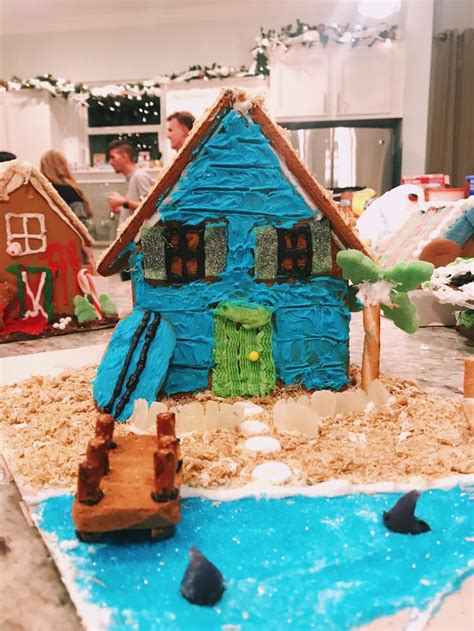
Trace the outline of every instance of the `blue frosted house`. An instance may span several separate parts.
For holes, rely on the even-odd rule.
[[[119,420],[130,417],[136,397],[154,401],[161,391],[168,395],[210,389],[218,396],[266,396],[277,383],[288,385],[300,384],[308,389],[340,389],[348,383],[348,344],[350,315],[347,304],[347,283],[341,279],[334,257],[341,248],[350,247],[366,252],[362,243],[328,193],[316,183],[284,137],[259,104],[232,90],[226,90],[193,131],[169,168],[99,262],[98,271],[107,276],[126,266],[131,269],[134,299],[134,312],[118,324],[97,374],[93,392],[98,406]]]

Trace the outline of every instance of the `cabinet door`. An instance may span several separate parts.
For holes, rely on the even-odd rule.
[[[272,70],[271,78],[272,108],[277,119],[289,121],[293,119],[304,120],[324,119],[328,117],[330,104],[329,99],[329,63],[327,54],[323,51],[311,52],[306,49],[297,51],[291,51],[271,60]]]
[[[393,112],[393,94],[397,88],[394,84],[397,74],[394,67],[394,55],[391,45],[381,46],[359,51],[351,50],[337,58],[335,75],[336,79],[334,111],[335,118],[366,117],[380,117],[397,115]]]

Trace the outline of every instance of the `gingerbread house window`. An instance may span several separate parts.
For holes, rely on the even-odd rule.
[[[227,225],[225,220],[212,220],[193,226],[174,222],[141,228],[141,239],[143,256],[144,276],[147,281],[162,281],[181,284],[201,279],[211,280],[216,279],[224,272],[226,266],[227,246]]]
[[[290,276],[294,276],[302,278],[310,277],[312,268],[312,243],[310,229],[308,225],[304,225],[290,229],[277,228],[278,248],[278,262],[277,275]]]
[[[7,241],[7,253],[11,256],[22,256],[36,253],[45,252],[47,243],[45,219],[43,214],[37,213],[24,213],[20,214],[10,213],[5,214]]]
[[[178,283],[185,283],[194,281],[205,277],[205,251],[204,242],[205,228],[203,224],[195,226],[186,225],[168,226],[164,230],[165,248],[165,257],[166,273],[168,281]]]
[[[271,226],[264,226],[256,228],[255,267],[254,271],[256,279],[269,280],[279,277],[289,277],[298,278],[303,280],[309,277],[330,274],[332,267],[331,240],[331,226],[327,218],[321,217],[315,220],[293,226],[291,229],[275,228]]]

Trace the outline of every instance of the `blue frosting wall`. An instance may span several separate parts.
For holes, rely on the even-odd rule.
[[[212,307],[224,300],[242,300],[274,307],[274,355],[277,375],[285,384],[302,383],[309,388],[340,388],[347,383],[349,312],[345,304],[346,282],[328,277],[316,277],[303,281],[274,283],[271,287],[256,281],[250,272],[254,266],[255,228],[261,226],[292,227],[296,222],[315,216],[317,209],[312,210],[282,169],[280,161],[256,123],[231,110],[222,118],[215,131],[199,148],[174,189],[158,205],[162,221],[178,220],[193,225],[208,219],[224,218],[227,222],[227,240],[228,248],[226,268],[218,280],[210,283],[200,282],[177,286],[152,286],[143,279],[143,254],[137,253],[131,259],[136,307],[153,309],[168,317],[175,327],[177,340],[164,390],[168,393],[198,390],[208,386],[209,372],[212,366],[213,324]]]

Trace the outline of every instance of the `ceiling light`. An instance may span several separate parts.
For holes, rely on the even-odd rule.
[[[370,18],[379,19],[383,19],[399,11],[401,6],[401,0],[362,0],[358,2],[357,10],[359,14]]]

